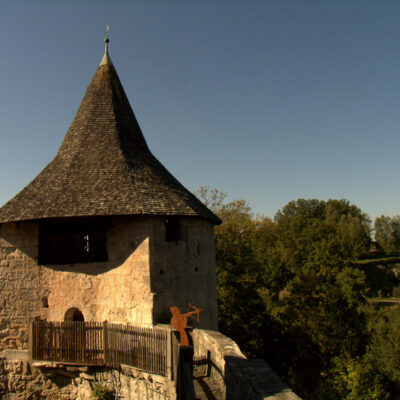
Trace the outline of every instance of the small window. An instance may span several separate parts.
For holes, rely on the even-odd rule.
[[[166,241],[177,241],[181,239],[181,232],[179,220],[177,217],[170,217],[165,220]]]
[[[49,308],[48,298],[46,297],[42,297],[42,307],[45,308]]]
[[[63,264],[84,263],[106,261],[108,260],[106,241],[105,224],[103,220],[89,220],[78,220],[57,222],[41,221],[39,227],[39,264]]]

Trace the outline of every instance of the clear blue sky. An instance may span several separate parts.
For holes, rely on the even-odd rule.
[[[299,198],[346,198],[371,216],[400,214],[400,1],[233,1],[110,1],[3,1],[1,5],[0,118],[0,204],[4,203],[30,182],[55,155],[103,54],[104,26],[110,24],[110,54],[152,152],[190,191],[205,185],[227,192],[230,199],[241,198],[247,199],[254,211],[271,217],[289,201]]]

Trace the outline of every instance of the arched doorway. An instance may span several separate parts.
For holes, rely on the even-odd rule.
[[[79,309],[74,307],[67,310],[64,317],[63,338],[63,350],[67,357],[67,361],[75,363],[78,362],[85,362],[86,350],[86,333],[84,329],[84,318],[83,314]]]
[[[84,321],[84,317],[82,313],[79,309],[74,307],[75,308],[71,308],[65,313],[64,320],[65,321],[83,322]]]

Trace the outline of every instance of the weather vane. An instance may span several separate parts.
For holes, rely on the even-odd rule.
[[[105,38],[104,40],[107,44],[109,41],[108,35],[109,29],[110,28],[108,24],[106,25],[105,34]]]

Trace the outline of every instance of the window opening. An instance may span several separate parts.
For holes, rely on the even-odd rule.
[[[46,297],[42,297],[42,307],[45,308],[49,308],[48,298]]]
[[[99,262],[108,260],[106,241],[106,226],[104,218],[100,220],[80,219],[79,220],[57,221],[41,221],[39,225],[39,255],[38,260],[39,264],[71,264],[78,263]]]
[[[181,239],[181,231],[180,227],[179,218],[177,217],[170,217],[165,220],[165,223],[166,241],[177,241]]]

